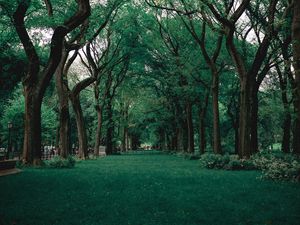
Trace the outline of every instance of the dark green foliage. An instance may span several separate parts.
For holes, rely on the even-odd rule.
[[[297,161],[293,161],[291,164],[285,161],[277,159],[269,162],[262,171],[263,171],[263,177],[269,179],[275,180],[279,180],[300,181],[300,163]]]
[[[239,159],[237,155],[231,155],[227,154],[223,155],[208,153],[205,154],[200,157],[200,164],[202,168],[215,169],[236,170],[252,170],[256,169],[254,163],[250,160]]]
[[[200,165],[202,168],[215,169],[223,169],[225,165],[226,165],[230,162],[230,158],[229,155],[225,155],[225,156],[217,154],[207,153],[205,154],[203,154],[200,159]]]
[[[71,156],[69,156],[65,159],[59,156],[56,156],[51,159],[45,162],[46,166],[50,168],[73,168],[75,166],[76,160]]]
[[[263,174],[262,178],[265,178],[275,180],[282,180],[299,181],[300,173],[300,161],[299,157],[296,156],[291,154],[285,154],[281,152],[277,151],[273,152],[264,151],[253,156],[252,159],[253,162],[257,168],[262,170]]]
[[[239,159],[237,155],[229,155],[227,154],[223,155],[219,155],[208,153],[202,155],[199,161],[202,168],[214,169],[237,170],[262,170],[262,178],[276,180],[299,181],[300,175],[300,162],[299,157],[291,154],[285,154],[281,152],[270,152],[264,151],[253,156],[248,160],[243,159]]]

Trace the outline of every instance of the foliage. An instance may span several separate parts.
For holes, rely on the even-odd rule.
[[[215,169],[236,170],[252,170],[257,169],[251,160],[239,159],[237,155],[231,155],[227,154],[223,155],[217,154],[207,153],[202,155],[199,161],[200,161],[200,165],[202,168]]]
[[[46,166],[50,168],[73,168],[75,166],[76,160],[71,156],[69,156],[65,159],[59,156],[56,156],[51,159],[45,162]]]
[[[223,169],[230,161],[230,156],[226,154],[227,155],[223,155],[225,156],[219,154],[205,153],[207,154],[203,154],[200,159],[200,165],[202,168],[215,169]]]
[[[256,167],[256,168],[261,169],[263,173],[262,177],[265,178],[275,180],[289,180],[294,181],[298,180],[299,182],[300,172],[300,161],[299,157],[296,156],[291,154],[285,154],[281,152],[277,151],[273,152],[265,151],[262,152],[257,154],[251,157],[251,159]]]
[[[25,101],[24,96],[22,92],[23,90],[19,84],[15,89],[11,96],[6,105],[3,106],[3,114],[1,119],[0,117],[0,125],[2,132],[3,139],[7,139],[8,133],[7,124],[11,122],[13,126],[12,131],[12,138],[15,143],[20,147],[22,143],[24,131],[24,110]],[[54,107],[45,100],[42,106],[42,137],[44,142],[50,144],[55,137],[56,132],[57,116],[55,112]],[[52,96],[47,96],[51,101]]]
[[[279,159],[275,159],[277,160],[270,161],[265,167],[262,171],[263,171],[263,177],[268,179],[277,180],[285,180],[296,181],[300,181],[300,162],[296,161],[294,161],[291,163]]]

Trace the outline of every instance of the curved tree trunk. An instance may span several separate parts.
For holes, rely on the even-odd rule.
[[[86,159],[88,156],[88,147],[87,136],[84,119],[82,109],[80,103],[79,96],[77,95],[71,95],[70,99],[71,99],[72,104],[75,115],[77,130],[78,136],[79,150],[78,148],[79,154],[79,158],[84,159]]]
[[[68,54],[64,48],[63,47],[61,61],[58,67],[55,75],[57,92],[59,105],[59,153],[61,157],[65,158],[68,156],[71,151],[70,134],[70,124],[69,107],[68,86],[67,74],[65,73],[64,72],[64,68],[68,55]]]

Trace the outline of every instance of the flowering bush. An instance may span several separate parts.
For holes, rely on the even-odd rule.
[[[299,162],[295,160],[291,162],[285,161],[281,159],[272,159],[274,160],[267,163],[266,166],[262,169],[263,175],[263,177],[266,178],[276,180],[286,180],[299,181],[300,171],[300,164]]]

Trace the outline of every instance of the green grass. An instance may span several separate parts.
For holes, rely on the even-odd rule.
[[[259,224],[298,225],[300,220],[300,185],[292,183],[278,183],[257,179],[261,175],[256,171],[221,171],[200,169],[197,161],[189,161],[175,156],[159,154],[129,154],[120,156],[114,156],[78,163],[74,169],[25,169],[22,173],[4,177],[0,177],[0,225],[97,225],[121,225],[125,224],[144,225],[174,224],[185,225],[199,224],[216,225],[250,225]]]

